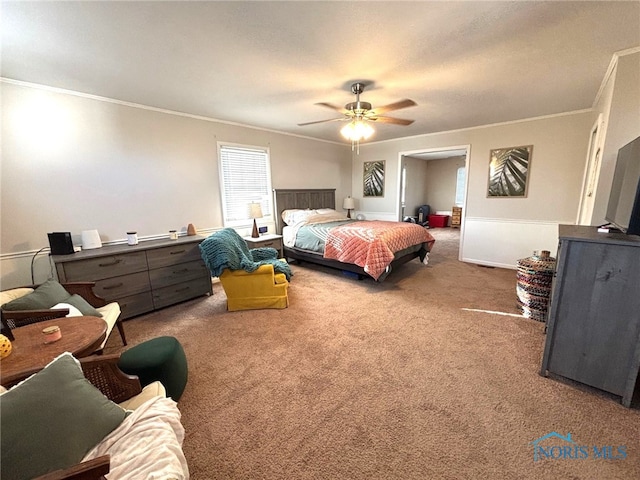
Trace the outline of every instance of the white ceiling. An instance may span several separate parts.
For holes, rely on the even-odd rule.
[[[379,107],[408,97],[419,105],[388,114],[416,121],[411,126],[377,125],[373,141],[456,129],[591,108],[614,52],[640,46],[640,2],[527,2],[449,2],[433,1],[411,2],[295,2],[14,2],[2,1],[2,77],[45,85],[231,122],[339,142],[339,121],[299,128],[298,123],[338,117],[331,110],[313,104],[324,101],[341,106],[355,100],[349,86],[356,80],[371,83],[360,99]]]

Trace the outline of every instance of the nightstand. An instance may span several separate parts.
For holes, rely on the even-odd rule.
[[[249,236],[244,238],[249,248],[250,249],[266,247],[270,247],[278,250],[279,258],[283,258],[283,246],[282,235],[274,234],[265,234],[255,238]]]

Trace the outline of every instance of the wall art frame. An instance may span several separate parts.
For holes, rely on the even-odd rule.
[[[376,161],[364,162],[363,173],[363,197],[384,197],[385,165],[385,161],[383,160]]]
[[[487,198],[503,198],[508,197],[525,198],[527,195],[533,149],[533,145],[522,146],[494,149],[490,150],[490,156],[488,182]]]

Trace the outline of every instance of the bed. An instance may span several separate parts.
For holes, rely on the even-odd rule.
[[[356,275],[360,278],[370,277],[381,283],[393,269],[416,258],[427,264],[428,254],[435,241],[427,229],[419,225],[405,222],[373,221],[360,221],[348,218],[341,212],[335,211],[335,189],[274,189],[277,232],[283,236],[284,257],[303,263],[308,262],[336,268]]]

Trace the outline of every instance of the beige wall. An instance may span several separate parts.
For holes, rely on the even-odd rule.
[[[362,210],[397,217],[398,177],[399,158],[404,153],[469,146],[468,181],[465,217],[460,258],[467,261],[489,265],[514,267],[518,259],[531,255],[531,251],[546,249],[555,251],[557,247],[557,223],[575,223],[580,194],[590,129],[594,120],[591,110],[572,113],[517,122],[361,145],[360,152],[353,160],[353,172],[362,171],[362,162],[374,160],[386,160],[387,169],[386,176],[385,197],[380,199],[362,198],[360,179],[355,176],[352,186],[353,196],[357,198]],[[486,198],[490,149],[533,144],[527,198]]]
[[[404,216],[412,216],[416,215],[417,207],[426,203],[427,191],[427,162],[424,160],[408,156],[404,158],[404,162],[406,169],[405,211]]]
[[[97,228],[104,242],[124,240],[128,230],[136,230],[141,238],[165,235],[171,229],[185,230],[189,222],[205,232],[223,226],[218,180],[217,141],[269,147],[273,188],[335,188],[338,201],[351,193],[351,150],[349,145],[341,145],[130,106],[83,96],[3,82],[0,86],[2,97],[2,146],[0,243],[1,263],[1,289],[30,282],[29,261],[38,248],[48,247],[47,233],[53,231],[71,231],[76,239],[82,230]],[[48,260],[45,255],[38,257],[36,281],[44,281],[49,274]]]
[[[386,160],[385,198],[362,198],[362,188],[360,179],[354,176],[352,187],[354,197],[361,199],[362,209],[385,212],[394,212],[396,208],[398,165],[399,154],[405,152],[470,145],[468,176],[468,186],[467,213],[472,216],[482,217],[537,220],[555,220],[563,222],[574,222],[578,204],[592,114],[589,110],[574,113],[519,122],[407,138],[384,142],[360,145],[360,155],[354,155],[353,164],[354,172],[362,171],[363,161]],[[528,193],[527,198],[486,198],[490,149],[533,144]]]
[[[427,190],[426,203],[430,205],[432,213],[441,212],[449,214],[455,204],[457,177],[457,171],[459,167],[464,167],[465,163],[465,157],[453,158],[430,160],[427,163]]]
[[[341,145],[133,106],[69,93],[5,82],[0,83],[2,106],[2,142],[0,236],[0,289],[30,283],[30,259],[38,249],[48,246],[47,231],[70,231],[77,237],[82,230],[97,228],[105,242],[123,240],[127,230],[136,229],[142,238],[163,235],[170,229],[183,229],[191,222],[204,233],[223,226],[218,183],[217,141],[268,147],[271,154],[273,188],[336,188],[337,205],[349,194],[355,198],[358,211],[370,218],[399,219],[399,168],[402,155],[433,149],[469,148],[467,191],[460,259],[481,264],[511,267],[534,250],[546,249],[556,252],[558,223],[575,223],[582,185],[590,130],[598,114],[603,112],[605,138],[602,168],[593,215],[594,221],[604,216],[617,149],[640,134],[640,53],[622,56],[594,109],[555,116],[360,145],[360,155],[351,154],[350,145]],[[526,198],[486,198],[490,149],[533,144],[528,193]],[[386,160],[385,195],[381,198],[362,198],[363,161]],[[35,260],[36,282],[50,276],[49,260],[43,254]],[[411,198],[411,203],[422,204],[422,200]]]

